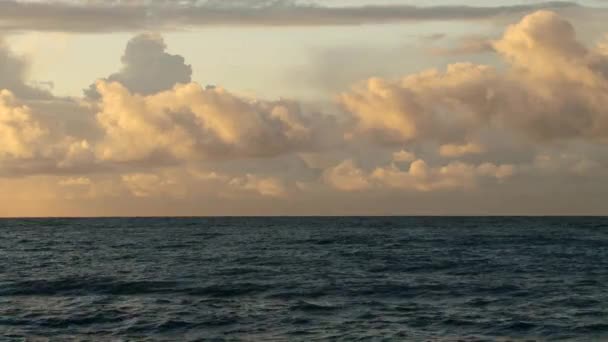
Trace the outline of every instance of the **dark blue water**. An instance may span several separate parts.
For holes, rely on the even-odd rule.
[[[81,219],[0,220],[0,336],[2,341],[44,338],[54,341],[75,340],[165,340],[169,341],[224,340],[377,340],[434,341],[527,339],[532,340],[608,340],[608,218],[214,218],[210,219]]]

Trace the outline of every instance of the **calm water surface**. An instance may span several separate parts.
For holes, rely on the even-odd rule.
[[[2,341],[42,340],[59,341],[157,341],[224,341],[341,340],[451,341],[538,340],[608,341],[608,218],[271,218],[135,219],[0,219],[0,336]]]

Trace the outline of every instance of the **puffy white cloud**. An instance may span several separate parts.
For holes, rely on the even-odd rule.
[[[449,144],[441,145],[439,151],[441,156],[454,158],[461,157],[468,154],[479,154],[485,151],[484,147],[477,143],[469,143],[464,144],[460,145],[456,144]]]
[[[260,177],[252,174],[248,174],[243,177],[237,177],[230,180],[228,185],[238,191],[243,191],[250,192],[267,197],[283,197],[287,196],[287,191],[284,184],[280,179],[272,177]]]
[[[500,113],[503,120],[510,120],[511,124],[526,131],[535,137],[545,139],[578,138],[605,140],[608,126],[608,103],[606,95],[608,91],[608,57],[588,49],[577,39],[575,30],[569,22],[550,11],[540,11],[526,17],[519,23],[508,28],[503,38],[494,44],[495,48],[511,65],[510,73],[505,76],[515,81],[510,87],[519,87],[520,91],[502,95],[509,101],[503,101],[507,106]]]
[[[310,121],[301,113],[300,108],[296,103],[285,101],[270,102],[266,101],[250,100],[236,96],[221,88],[204,88],[194,83],[178,85],[171,90],[147,96],[133,94],[120,84],[101,81],[96,85],[101,97],[100,111],[97,115],[97,119],[105,134],[103,140],[97,145],[98,155],[101,160],[122,162],[147,160],[155,157],[182,160],[214,158],[258,157],[275,156],[283,153],[312,148],[317,140]]]
[[[369,173],[357,167],[352,160],[347,160],[333,168],[328,169],[324,174],[325,182],[336,189],[342,191],[354,191],[374,189],[395,189],[405,191],[424,192],[471,189],[477,186],[481,180],[486,179],[504,180],[514,175],[516,166],[510,165],[497,165],[490,163],[486,163],[479,165],[473,165],[460,162],[452,162],[444,166],[436,167],[431,167],[424,160],[418,159],[412,162],[407,169],[403,169],[394,164],[377,168]]]
[[[294,153],[313,153],[340,140],[341,134],[334,119],[323,114],[305,113],[297,102],[286,100],[269,101],[235,95],[220,87],[203,87],[195,83],[179,83],[189,80],[190,70],[181,57],[167,54],[161,37],[152,35],[141,35],[131,41],[125,55],[125,69],[109,78],[120,80],[113,82],[101,80],[95,84],[96,97],[81,100],[64,98],[24,99],[8,90],[1,90],[0,99],[0,175],[43,174],[142,171],[179,163],[185,164],[200,160],[232,160],[254,158],[268,158]],[[147,68],[158,67],[161,74],[149,73]],[[145,77],[152,77],[156,83],[146,81]],[[158,88],[143,89],[144,84]],[[275,188],[264,193],[278,193]]]
[[[26,106],[18,103],[14,95],[9,90],[0,90],[0,160],[5,159],[25,159],[32,158],[39,153],[40,143],[49,133],[32,116],[31,110]]]
[[[98,175],[92,176],[73,176],[43,175],[34,175],[26,177],[12,177],[6,178],[0,177],[0,201],[6,201],[10,209],[12,202],[38,203],[29,207],[30,210],[40,211],[47,208],[40,208],[37,206],[46,201],[52,201],[59,205],[66,201],[76,200],[80,201],[85,200],[106,200],[110,198],[123,198],[128,194],[118,177]],[[10,215],[10,211],[0,210],[0,215]],[[29,216],[37,216],[37,212],[31,212]],[[44,215],[51,215],[49,211]]]
[[[597,49],[599,53],[603,55],[608,56],[608,34],[606,34],[603,39],[597,45]]]
[[[84,164],[92,165],[94,161],[94,154],[91,146],[86,139],[80,139],[66,134],[59,124],[54,125],[36,110],[25,104],[8,90],[0,90],[0,174],[15,174],[52,173],[75,168],[81,168]]]
[[[515,175],[516,171],[516,167],[514,165],[508,164],[497,165],[492,163],[483,163],[477,167],[476,172],[480,175],[492,178],[496,178],[498,180],[503,180],[511,177]]]
[[[461,197],[481,199],[476,203],[486,205],[485,195],[496,205],[504,192],[517,199],[522,191],[537,204],[544,195],[534,187],[541,182],[543,191],[555,189],[576,195],[579,184],[599,199],[606,193],[597,180],[607,178],[608,154],[600,143],[608,138],[608,54],[603,43],[589,49],[577,40],[573,27],[554,13],[542,11],[530,15],[507,29],[503,37],[492,43],[492,49],[506,61],[505,68],[465,63],[452,64],[444,71],[428,70],[394,81],[372,78],[338,97],[341,105],[353,116],[334,118],[309,112],[295,102],[286,100],[268,101],[238,95],[219,87],[206,87],[190,82],[190,69],[181,57],[169,54],[160,36],[140,35],[131,41],[125,54],[123,70],[95,84],[96,96],[81,100],[22,96],[14,91],[0,90],[0,189],[0,202],[5,205],[15,198],[23,204],[34,197],[42,208],[50,203],[87,202],[91,207],[106,203],[114,210],[94,209],[91,213],[130,213],[131,204],[144,214],[150,204],[166,213],[233,213],[246,207],[253,213],[266,205],[266,213],[296,212],[301,213],[330,212],[340,202],[353,213],[369,207],[374,214],[393,207],[398,214],[400,200],[408,199],[417,204],[434,208],[435,199],[448,208],[452,199],[457,198],[459,209],[468,205]],[[154,65],[163,72],[145,74]],[[369,144],[369,135],[384,144]],[[203,200],[210,204],[202,212],[199,205]],[[578,143],[581,149],[567,149]]]
[[[226,197],[234,199],[244,197],[261,197],[280,198],[288,196],[288,191],[283,181],[277,177],[249,174],[241,175],[231,175],[214,172],[207,172],[196,169],[185,170],[181,167],[153,173],[137,173],[125,174],[121,176],[122,183],[132,196],[140,198],[155,198],[192,199],[204,194],[214,196]]]
[[[356,117],[355,133],[369,135],[384,143],[405,143],[415,141],[437,141],[443,144],[468,145],[480,131],[489,127],[513,130],[516,134],[523,133],[535,140],[583,139],[608,140],[608,57],[594,49],[588,49],[578,41],[573,26],[553,12],[540,11],[527,16],[520,22],[509,27],[502,38],[493,43],[494,48],[507,63],[506,71],[489,66],[467,63],[451,64],[444,73],[434,69],[407,76],[397,82],[373,78],[340,95],[340,104]]]
[[[509,26],[501,39],[493,44],[495,49],[518,71],[524,71],[537,77],[558,78],[564,78],[586,82],[595,77],[593,72],[583,63],[588,54],[587,50],[577,39],[574,27],[566,20],[551,11],[539,11],[523,18],[519,23]],[[584,73],[579,74],[574,71]]]
[[[85,166],[90,166],[96,163],[93,147],[87,140],[78,140],[74,138],[67,138],[66,141],[62,147],[63,151],[63,157],[58,160],[57,165],[58,169],[70,169]]]
[[[358,168],[352,160],[347,160],[335,166],[324,171],[323,176],[324,181],[329,185],[341,191],[360,191],[369,189],[371,186],[364,171]]]
[[[84,186],[92,184],[90,178],[86,177],[75,177],[77,178],[71,177],[73,178],[69,178],[63,179],[59,181],[59,185],[67,187],[76,186]]]
[[[559,152],[550,152],[542,153],[536,156],[533,161],[528,167],[528,172],[535,172],[547,175],[566,174],[571,174],[583,176],[589,176],[595,171],[605,170],[605,167],[599,162],[588,156],[576,154],[570,152],[563,151]]]
[[[426,192],[433,191],[461,189],[469,189],[477,186],[480,177],[494,178],[498,180],[510,177],[513,173],[514,167],[511,165],[502,165],[498,166],[488,163],[477,166],[459,162],[452,162],[445,166],[432,168],[424,161],[419,159],[411,163],[409,170],[402,170],[393,165],[386,167],[378,168],[371,174],[371,178],[382,185],[391,188],[405,190]]]
[[[149,173],[136,173],[132,174],[127,174],[122,176],[122,182],[133,196],[138,197],[154,197],[169,196],[175,198],[180,198],[186,196],[186,184],[171,176]]]
[[[449,65],[445,73],[441,73],[437,70],[430,70],[403,78],[400,82],[395,82],[374,78],[356,86],[349,92],[340,95],[340,103],[357,118],[356,132],[370,134],[376,139],[385,143],[405,143],[421,139],[432,139],[452,141],[460,140],[470,132],[475,132],[479,124],[479,116],[487,114],[478,110],[490,109],[494,96],[489,85],[494,82],[497,77],[495,70],[491,67],[463,63]]]
[[[411,162],[415,160],[416,160],[416,158],[415,154],[405,150],[403,150],[393,153],[393,161],[398,162]]]

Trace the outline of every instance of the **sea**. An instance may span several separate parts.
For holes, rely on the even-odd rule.
[[[0,341],[608,341],[608,218],[598,217],[330,217],[220,218],[197,218],[4,219],[0,220]]]

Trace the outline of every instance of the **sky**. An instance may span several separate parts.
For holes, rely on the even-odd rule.
[[[608,26],[608,1],[400,1],[164,0],[7,0],[0,2],[0,216],[166,216],[255,215],[608,215]]]

